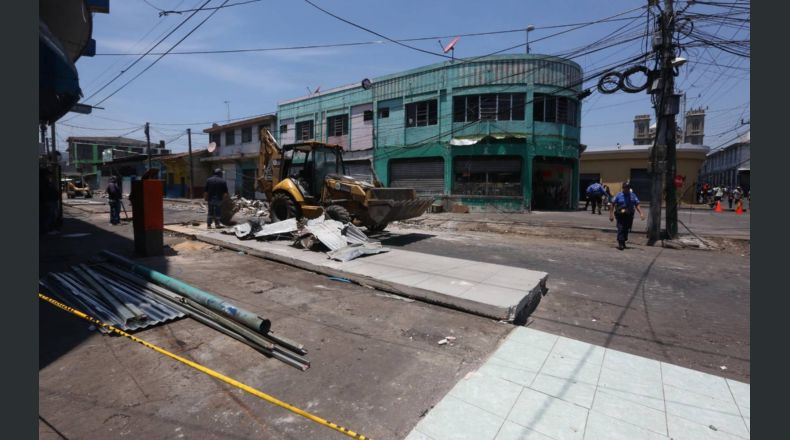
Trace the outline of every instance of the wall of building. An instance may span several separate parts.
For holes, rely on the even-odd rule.
[[[622,183],[630,179],[632,169],[647,169],[648,163],[648,154],[645,150],[637,153],[628,152],[597,156],[583,154],[580,163],[580,174],[599,174],[603,184],[608,185],[614,195],[621,190]],[[683,187],[678,190],[678,194],[682,194],[681,201],[694,204],[699,172],[705,157],[704,151],[690,154],[679,151],[677,161],[677,170],[678,174],[686,177]]]
[[[373,147],[374,167],[379,178],[387,185],[390,180],[390,161],[409,158],[424,159],[439,157],[444,161],[444,189],[437,197],[452,198],[482,209],[488,204],[520,210],[531,208],[533,187],[532,170],[536,162],[565,164],[571,183],[566,192],[565,210],[574,207],[578,199],[578,165],[581,107],[575,95],[580,91],[581,67],[570,61],[539,55],[508,55],[490,57],[472,62],[441,63],[374,79],[370,88],[366,90],[357,84],[324,91],[320,95],[281,102],[277,111],[281,121],[315,120],[314,139],[342,144],[353,151]],[[518,186],[505,181],[515,163],[510,161],[508,171],[498,171],[496,185],[485,188],[507,187],[510,194],[516,186],[521,190],[515,196],[455,194],[453,183],[459,173],[453,166],[458,157],[492,157],[496,156],[516,157],[521,166]],[[454,96],[498,94],[495,120],[480,120],[469,122],[454,122]],[[536,92],[571,99],[574,124],[534,121],[533,102]],[[406,106],[428,100],[436,100],[436,122],[420,126],[407,126]],[[338,114],[350,114],[349,136],[337,139],[325,137],[326,118]],[[509,94],[523,95],[523,119],[500,116],[501,108],[509,114],[510,109],[498,103],[509,102]],[[281,144],[291,143],[293,130],[289,124],[287,132],[279,134]],[[365,109],[374,109],[373,120],[358,126]],[[475,145],[457,145],[450,140],[462,140]],[[366,123],[371,129],[368,143]]]

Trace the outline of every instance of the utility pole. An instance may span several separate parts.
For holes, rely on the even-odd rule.
[[[150,123],[146,122],[145,127],[145,132],[147,144],[147,148],[146,152],[148,157],[148,169],[150,170],[152,166],[151,154],[150,133],[149,128],[149,124]]]
[[[674,93],[674,70],[673,66],[674,54],[673,42],[674,22],[673,0],[664,0],[664,9],[659,20],[660,28],[657,32],[658,44],[653,47],[659,51],[660,81],[660,88],[655,108],[657,125],[656,138],[650,155],[651,167],[651,191],[650,214],[648,221],[648,244],[652,245],[661,238],[661,204],[666,193],[666,224],[668,237],[673,239],[677,234],[677,205],[674,178],[676,171],[675,159],[676,133],[676,124],[675,117],[678,111],[679,99]]]
[[[192,151],[191,128],[187,128],[188,142],[189,164],[189,194],[190,200],[193,199],[194,175],[194,169]]]
[[[665,180],[666,198],[666,214],[665,222],[667,238],[672,239],[676,238],[678,233],[678,208],[677,191],[674,181],[677,173],[676,162],[676,116],[678,112],[679,96],[674,93],[674,68],[673,63],[675,56],[675,49],[672,44],[675,31],[675,21],[673,5],[673,0],[665,0],[665,7],[664,11],[665,17],[663,28],[665,32],[662,71],[661,75],[665,82],[663,98],[664,104],[664,117],[666,121],[666,136],[665,140],[666,150],[666,176]]]

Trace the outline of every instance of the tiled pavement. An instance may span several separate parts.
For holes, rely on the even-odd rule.
[[[481,368],[465,377],[425,416],[408,436],[407,440],[479,439],[522,440],[634,440],[638,439],[663,440],[750,439],[750,385],[692,370],[523,327],[517,327]]]

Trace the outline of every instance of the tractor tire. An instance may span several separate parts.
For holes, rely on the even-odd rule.
[[[324,212],[327,217],[333,220],[338,221],[342,223],[347,223],[351,222],[351,217],[347,209],[342,206],[338,205],[330,205],[325,208]]]
[[[385,224],[371,225],[367,225],[366,227],[369,231],[374,233],[383,232],[388,225],[387,223],[383,223]]]
[[[298,211],[296,203],[291,197],[284,193],[275,193],[270,204],[270,213],[272,222],[277,222],[298,217]]]

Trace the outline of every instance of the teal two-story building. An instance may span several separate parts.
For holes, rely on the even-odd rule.
[[[492,56],[445,62],[368,80],[279,103],[277,137],[281,144],[314,140],[343,145],[349,174],[362,178],[373,174],[388,187],[415,187],[420,195],[434,197],[448,205],[461,202],[474,210],[518,211],[536,209],[572,209],[578,204],[581,105],[578,97],[581,91],[582,68],[572,61],[550,56],[529,54]]]

